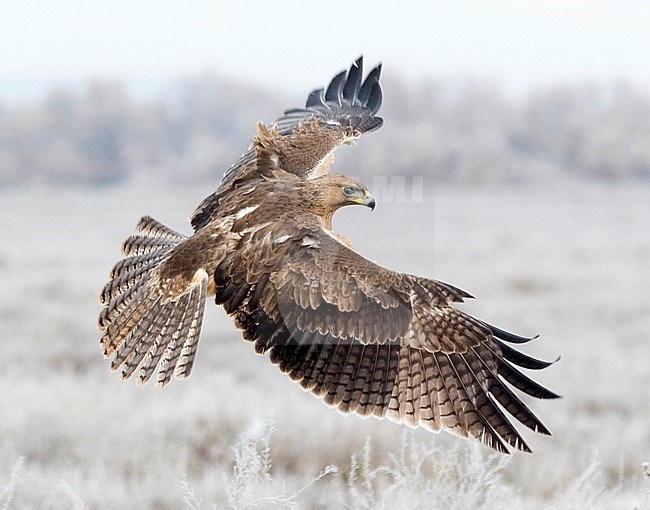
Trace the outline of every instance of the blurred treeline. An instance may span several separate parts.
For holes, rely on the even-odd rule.
[[[353,175],[424,175],[439,181],[542,181],[564,176],[599,180],[650,178],[650,94],[623,83],[614,85],[560,86],[535,90],[516,98],[509,97],[498,87],[487,83],[419,81],[413,85],[388,75],[383,81],[385,94],[382,115],[386,122],[381,131],[363,139],[355,151],[343,151],[336,166]],[[225,169],[246,149],[258,120],[272,121],[287,107],[301,105],[304,98],[210,74],[174,83],[165,99],[135,100],[120,82],[93,82],[79,90],[61,89],[51,90],[42,100],[12,105],[0,104],[0,185],[117,183],[142,177],[174,182],[217,181]]]

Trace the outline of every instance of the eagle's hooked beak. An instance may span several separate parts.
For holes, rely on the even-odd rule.
[[[365,190],[364,196],[363,198],[364,200],[363,205],[364,205],[374,210],[375,206],[376,206],[376,202],[374,198],[368,191],[369,190]]]
[[[374,210],[375,206],[376,206],[376,202],[374,198],[367,189],[362,192],[360,190],[356,190],[353,196],[350,197],[349,200],[354,203],[368,207]]]

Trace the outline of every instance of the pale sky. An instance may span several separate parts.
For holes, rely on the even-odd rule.
[[[119,78],[140,86],[212,70],[280,88],[303,91],[327,80],[334,71],[345,67],[362,52],[370,64],[383,60],[387,68],[412,76],[428,75],[435,78],[462,77],[496,80],[513,89],[560,82],[611,81],[622,78],[650,88],[650,0],[517,0],[375,1],[333,0],[314,2],[303,0],[251,0],[247,1],[173,0],[6,0],[0,8],[0,99],[31,95],[53,82],[73,83],[91,78]]]

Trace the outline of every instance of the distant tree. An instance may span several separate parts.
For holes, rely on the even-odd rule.
[[[612,86],[560,86],[532,91],[517,102],[505,96],[500,88],[492,83],[421,80],[410,84],[387,73],[383,80],[386,97],[381,115],[387,120],[382,130],[361,140],[357,149],[339,153],[337,167],[357,176],[422,176],[430,180],[475,182],[545,180],[566,174],[587,179],[650,179],[650,95],[622,82]],[[214,186],[224,171],[248,147],[258,119],[269,123],[288,107],[302,105],[303,95],[290,97],[277,91],[223,77],[212,73],[176,82],[176,95],[164,100],[134,101],[120,82],[94,81],[80,91],[53,89],[40,101],[12,106],[0,106],[0,185],[39,183],[50,184],[96,184],[124,182],[137,176],[173,182],[209,181]]]

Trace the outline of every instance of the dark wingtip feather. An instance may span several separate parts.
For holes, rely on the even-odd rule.
[[[490,324],[483,322],[484,325],[489,328],[493,335],[494,336],[499,339],[510,343],[521,344],[537,339],[540,335],[536,335],[533,337],[525,337],[513,334],[499,328]]]
[[[552,436],[552,434],[550,430],[544,425],[540,422],[534,430],[536,432],[542,435],[548,436]]]
[[[372,69],[365,79],[357,96],[358,99],[362,106],[366,106],[367,103],[372,91],[374,84],[378,82],[381,72],[381,64]]]
[[[324,88],[320,88],[314,90],[310,93],[306,102],[306,107],[311,107],[318,106],[320,107],[325,106],[324,97]]]
[[[360,56],[351,66],[347,76],[343,90],[343,98],[351,104],[355,103],[360,86],[363,70],[363,56]]]
[[[370,96],[366,104],[366,107],[371,110],[372,114],[374,114],[378,111],[381,106],[382,102],[382,91],[381,86],[379,82],[375,82],[371,90]]]
[[[501,342],[498,342],[500,348],[505,359],[523,368],[534,370],[539,370],[547,368],[559,360],[551,361],[546,361],[537,359],[524,354]]]
[[[498,359],[498,374],[514,387],[527,394],[540,399],[554,399],[561,398],[561,396],[542,386],[514,368],[511,364],[504,359]]]
[[[346,75],[346,71],[342,71],[333,78],[327,88],[325,95],[325,100],[328,101],[338,102],[340,105],[340,100],[342,96],[342,89]]]

